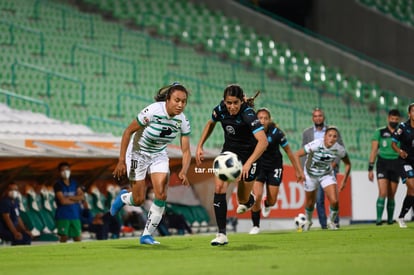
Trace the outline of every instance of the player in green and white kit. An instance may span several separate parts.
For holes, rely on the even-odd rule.
[[[132,135],[134,135],[129,156],[131,158],[128,177],[132,186],[132,192],[127,192],[125,189],[120,192],[112,204],[110,211],[111,215],[116,215],[125,204],[139,206],[145,201],[146,185],[145,177],[149,174],[153,187],[155,198],[149,211],[147,223],[140,239],[140,244],[160,244],[153,239],[152,234],[156,229],[162,217],[165,207],[167,195],[167,188],[169,172],[169,160],[166,149],[168,144],[171,143],[179,134],[182,153],[182,168],[178,175],[184,185],[188,185],[189,183],[186,175],[191,161],[191,157],[189,135],[191,131],[189,122],[183,113],[185,107],[187,103],[188,93],[185,87],[177,83],[160,89],[155,99],[157,101],[143,109],[125,130],[122,137],[119,160],[117,165],[113,173],[114,177],[120,178],[127,173],[126,156],[128,146]]]
[[[387,119],[387,126],[376,129],[371,140],[371,150],[369,158],[368,173],[368,177],[370,181],[373,181],[374,177],[373,171],[375,162],[376,160],[376,171],[379,194],[376,203],[376,225],[382,225],[382,217],[385,205],[385,201],[387,198],[387,223],[391,225],[394,221],[393,219],[395,204],[394,198],[398,187],[400,166],[399,159],[398,161],[399,154],[392,149],[392,134],[399,124],[400,118],[400,113],[396,108],[389,111]]]
[[[304,230],[309,230],[312,224],[312,217],[316,200],[316,193],[319,186],[323,188],[330,203],[330,212],[327,224],[329,228],[335,230],[337,228],[334,222],[339,210],[338,193],[337,183],[332,164],[338,156],[345,164],[345,175],[338,190],[343,190],[350,173],[351,165],[349,158],[344,147],[337,142],[339,134],[337,128],[333,126],[329,126],[326,130],[323,139],[317,139],[304,145],[304,147],[295,153],[295,158],[298,163],[301,156],[307,155],[304,171],[300,167],[300,173],[305,175],[299,177],[300,180],[304,179],[304,188],[306,199],[305,204],[305,208],[307,220]]]

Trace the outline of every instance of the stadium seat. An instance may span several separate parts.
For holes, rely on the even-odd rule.
[[[12,89],[19,94],[45,100],[51,107],[51,117],[84,124],[91,123],[94,130],[122,135],[122,125],[127,125],[143,105],[139,99],[131,99],[121,103],[122,115],[118,116],[117,95],[125,92],[142,96],[151,100],[157,88],[177,79],[165,79],[171,71],[179,70],[183,75],[210,83],[212,87],[202,87],[200,92],[193,81],[187,85],[193,91],[186,113],[194,122],[192,140],[198,140],[200,132],[213,107],[221,97],[223,88],[231,82],[239,82],[249,94],[260,88],[266,98],[260,105],[267,105],[269,101],[282,103],[296,111],[279,110],[277,106],[271,108],[276,118],[288,132],[293,144],[299,144],[301,139],[299,131],[309,125],[309,120],[285,116],[286,112],[293,115],[300,110],[302,116],[321,102],[329,113],[338,111],[328,106],[340,103],[338,125],[349,125],[347,112],[367,114],[367,121],[375,121],[377,115],[375,111],[369,112],[369,106],[378,102],[372,87],[381,92],[380,87],[358,81],[357,77],[344,75],[339,69],[326,66],[322,60],[312,60],[306,53],[293,50],[283,41],[256,32],[236,19],[227,17],[218,11],[211,11],[205,6],[186,1],[138,0],[84,0],[79,2],[94,8],[103,15],[86,13],[69,4],[39,1],[38,10],[39,20],[30,20],[35,12],[33,1],[21,0],[22,6],[10,0],[0,2],[0,14],[4,19],[21,26],[27,26],[44,34],[45,46],[45,55],[41,57],[33,52],[38,52],[40,43],[35,35],[23,31],[16,34],[15,46],[2,44],[0,54],[0,79],[3,85],[11,86],[11,65],[15,59],[84,82],[86,107],[78,106],[81,99],[78,84],[54,78],[50,81],[52,97],[45,98],[47,83],[44,75],[25,69],[17,68],[17,86]],[[84,45],[91,49],[127,59],[137,63],[138,84],[131,83],[131,71],[127,64],[110,59],[106,64],[107,76],[100,75],[103,69],[101,56],[88,51],[76,52],[76,65],[71,65],[72,48],[74,44]],[[216,147],[222,146],[222,133],[217,129],[206,145]],[[405,99],[395,100],[391,90],[386,102],[394,102],[404,109]],[[408,9],[400,5],[390,9],[395,13],[408,14]],[[7,26],[0,24],[1,41],[7,40]],[[186,13],[185,24],[175,20],[173,15]],[[371,8],[382,1],[360,0]],[[27,103],[13,102],[15,108],[28,108]],[[102,121],[90,120],[89,117],[101,117]],[[201,91],[215,92],[213,97]],[[126,22],[127,26],[135,25],[132,29],[124,28]],[[344,107],[344,102],[355,106]],[[344,96],[353,101],[343,101]],[[354,140],[354,136],[344,138]],[[116,19],[107,21],[103,18]]]

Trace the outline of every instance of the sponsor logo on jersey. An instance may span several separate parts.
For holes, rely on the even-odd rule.
[[[235,135],[236,133],[235,132],[235,128],[234,130],[233,126],[229,125],[227,126],[226,127],[226,132],[229,134]]]
[[[258,119],[254,120],[252,123],[251,121],[251,126],[255,126],[259,124],[261,124],[259,120]]]

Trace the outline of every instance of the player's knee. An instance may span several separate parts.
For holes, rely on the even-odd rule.
[[[135,206],[138,206],[143,204],[145,199],[143,196],[133,196],[133,201]]]
[[[331,207],[336,209],[337,207],[338,209],[339,202],[338,204],[338,199],[336,198],[332,198],[334,199],[331,199],[330,203]]]

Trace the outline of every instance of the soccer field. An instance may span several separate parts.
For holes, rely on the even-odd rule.
[[[51,244],[16,247],[5,246],[0,248],[0,274],[70,274],[74,275],[87,274],[244,274],[396,274],[412,274],[413,270],[410,263],[414,256],[414,223],[409,223],[407,229],[400,229],[396,224],[379,226],[371,225],[359,225],[345,226],[336,231],[318,230],[300,233],[293,231],[285,231],[265,232],[258,235],[249,235],[245,233],[229,234],[229,245],[221,247],[211,247],[210,242],[214,235],[203,235],[160,237],[156,238],[162,243],[158,246],[139,246],[137,238],[101,241],[87,241],[79,243]]]

